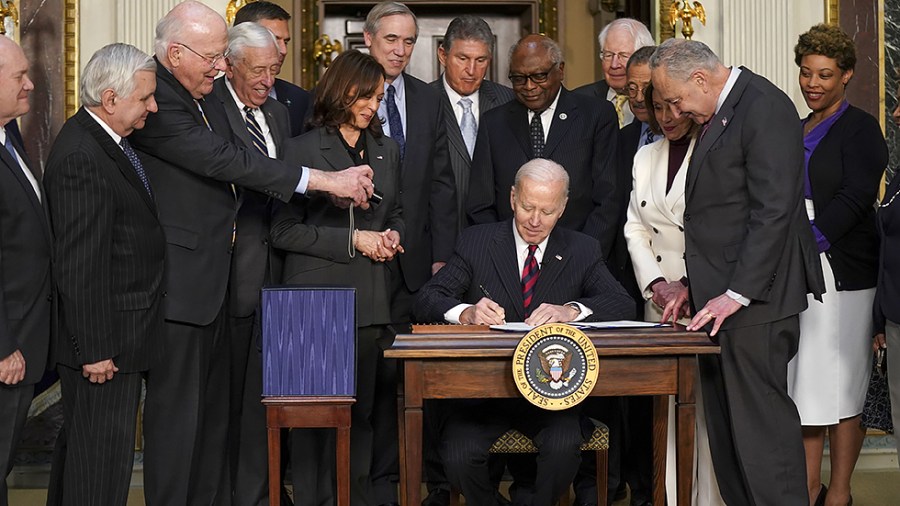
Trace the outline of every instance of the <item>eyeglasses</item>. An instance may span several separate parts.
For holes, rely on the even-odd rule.
[[[209,65],[210,69],[215,68],[218,63],[229,55],[228,51],[210,58],[194,50],[186,44],[177,42],[175,43],[187,49],[205,61]]]
[[[530,80],[536,84],[541,84],[547,81],[551,72],[558,67],[559,63],[555,63],[548,70],[543,72],[525,75],[520,75],[512,74],[508,75],[510,82],[515,86],[520,86],[525,85],[528,80]]]
[[[650,82],[640,85],[633,83],[627,84],[626,91],[627,95],[631,98],[637,98],[638,94],[645,94],[647,89],[650,85]]]
[[[632,54],[633,53],[623,52],[618,52],[618,53],[606,51],[601,51],[601,58],[606,61],[612,61],[617,56],[621,62],[625,64]]]

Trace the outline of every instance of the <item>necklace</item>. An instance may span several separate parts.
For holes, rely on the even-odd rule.
[[[900,193],[900,189],[897,190],[888,201],[887,203],[879,204],[879,208],[885,208],[891,205],[891,204],[894,200]]]

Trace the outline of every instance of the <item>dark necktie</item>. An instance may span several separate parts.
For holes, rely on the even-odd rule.
[[[544,134],[541,119],[541,114],[535,111],[530,126],[530,133],[532,144],[534,158],[542,158],[543,154],[544,140]]]
[[[533,299],[534,289],[540,273],[539,266],[535,256],[537,245],[528,245],[528,253],[525,260],[522,273],[522,278],[521,282],[522,286],[525,315],[528,317],[531,311],[530,307]]]
[[[5,143],[5,147],[10,154],[16,162],[18,162],[17,153],[11,139],[11,135],[7,132]]]
[[[389,85],[387,91],[386,106],[388,117],[388,122],[391,136],[397,143],[400,149],[400,160],[402,163],[405,153],[405,140],[401,118],[395,100],[395,89],[393,85]]]
[[[254,115],[254,109],[246,105],[244,108],[246,126],[254,146],[264,155],[268,157],[269,155],[265,139],[260,126]]]
[[[137,154],[130,145],[126,138],[123,137],[119,143],[122,148],[124,153],[131,163],[148,194],[152,197],[153,195],[148,177]]]
[[[707,122],[703,124],[700,136],[699,135],[699,140],[702,140],[705,135],[707,132],[711,124],[711,119]]]
[[[647,145],[651,144],[656,140],[656,136],[655,135],[652,131],[648,129],[646,132],[646,137],[644,142],[643,145]]]

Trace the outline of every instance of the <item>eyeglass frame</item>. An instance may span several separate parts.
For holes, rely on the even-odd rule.
[[[637,98],[638,92],[639,92],[643,95],[645,95],[647,89],[652,85],[649,81],[644,85],[638,85],[634,83],[629,83],[626,87],[626,95],[631,98]],[[631,90],[633,86],[636,89]]]
[[[550,73],[559,67],[560,63],[558,62],[552,65],[549,69],[543,72],[524,75],[510,74],[509,73],[508,78],[513,86],[522,86],[526,84],[529,79],[535,84],[541,84],[546,83],[549,78]]]
[[[621,62],[625,63],[631,57],[633,53],[623,52],[619,52],[601,51],[600,56],[602,60],[612,61],[617,55]]]
[[[183,43],[179,42],[174,42],[174,44],[180,45],[199,57],[205,61],[210,67],[210,69],[214,69],[219,62],[225,59],[229,56],[230,52],[227,50],[221,54],[211,58],[200,53],[196,51],[189,46]]]

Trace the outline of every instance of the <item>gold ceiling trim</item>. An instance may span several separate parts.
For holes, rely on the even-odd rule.
[[[79,82],[80,76],[79,53],[80,49],[79,40],[79,8],[80,0],[65,0],[64,34],[63,38],[64,52],[64,65],[65,114],[67,118],[73,115],[79,107]]]

